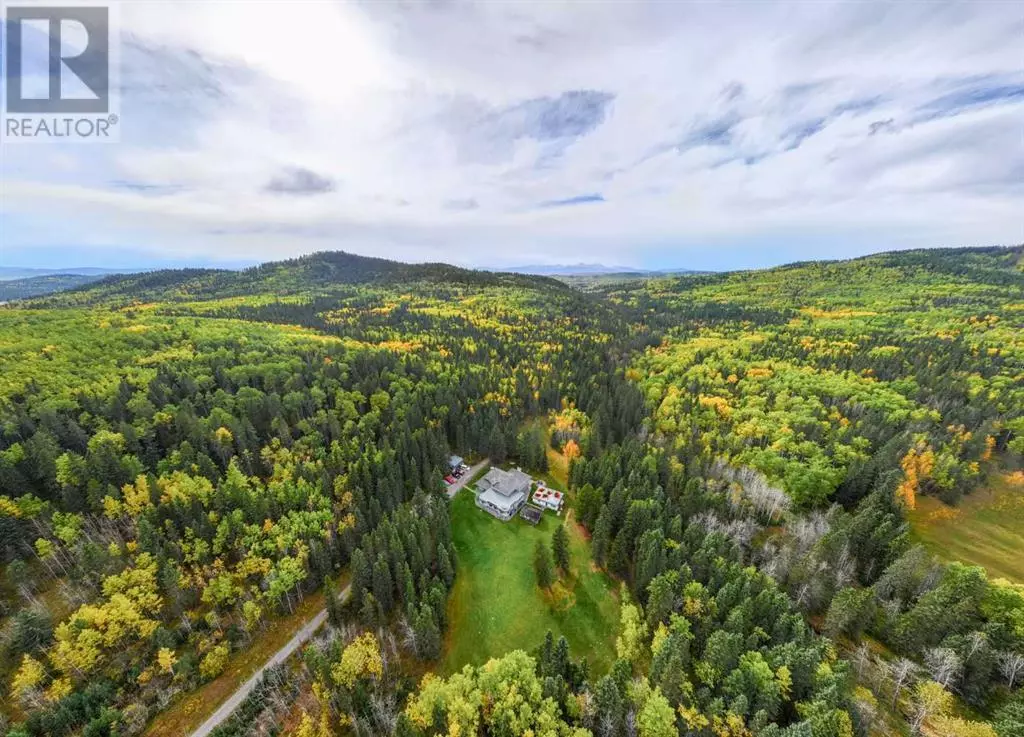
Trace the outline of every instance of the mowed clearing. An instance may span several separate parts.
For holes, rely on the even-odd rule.
[[[587,657],[592,673],[605,674],[614,660],[614,640],[620,623],[617,584],[593,567],[588,543],[577,526],[569,523],[573,574],[568,580],[553,587],[554,595],[537,588],[532,562],[537,539],[549,544],[556,525],[564,518],[545,511],[541,523],[534,527],[517,517],[506,523],[498,520],[476,507],[473,492],[465,489],[452,500],[451,518],[459,568],[448,606],[448,626],[441,670],[449,674],[468,664],[479,664],[513,649],[531,650],[542,643],[547,631],[566,636],[573,657]]]
[[[992,578],[1004,578],[1015,583],[1024,584],[1024,508],[1024,471],[995,475],[989,484],[966,496],[957,507],[950,507],[931,497],[917,497],[917,509],[909,514],[914,538],[944,559],[961,561],[970,564],[983,566]]]

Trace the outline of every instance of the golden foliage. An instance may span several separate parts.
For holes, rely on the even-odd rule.
[[[690,730],[696,732],[704,729],[709,726],[710,720],[695,707],[689,707],[681,705],[678,708],[679,714]]]
[[[178,659],[174,652],[171,648],[163,647],[158,651],[157,658],[157,663],[162,671],[169,674],[173,674],[173,669]]]
[[[289,737],[331,737],[332,733],[330,727],[328,714],[325,710],[321,712],[319,722],[315,724],[309,713],[303,710],[300,723],[294,731],[289,732]]]
[[[53,702],[59,701],[70,694],[73,690],[73,686],[69,677],[60,677],[53,681],[45,693],[45,697],[48,701]]]
[[[347,688],[353,687],[358,679],[364,677],[380,678],[383,673],[383,662],[378,641],[373,634],[367,632],[358,637],[346,647],[342,654],[340,661],[333,666],[331,670],[332,679],[337,683]]]
[[[718,716],[714,717],[712,723],[712,732],[718,737],[752,737],[752,732],[747,728],[742,716],[728,712],[724,717]]]
[[[29,655],[25,654],[22,659],[22,663],[12,681],[11,688],[11,693],[22,698],[39,685],[45,676],[45,670],[42,664],[34,658]]]
[[[209,680],[214,678],[222,673],[226,667],[229,655],[229,650],[227,644],[221,643],[213,648],[205,655],[200,663],[199,669],[201,676],[205,679]]]
[[[700,406],[713,408],[721,417],[729,417],[732,412],[732,408],[729,404],[728,399],[720,396],[700,394],[698,399]]]
[[[107,651],[114,651],[130,641],[148,639],[158,627],[158,621],[153,618],[163,606],[156,582],[157,562],[146,552],[137,558],[135,565],[104,580],[102,588],[106,600],[96,604],[85,604],[54,630],[55,645],[48,651],[48,657],[55,668],[64,674],[87,674],[96,668]]]
[[[993,453],[996,443],[995,436],[989,435],[985,439],[985,449],[981,456],[981,461],[991,461]]]
[[[904,474],[904,478],[897,489],[897,495],[904,503],[908,510],[916,510],[916,498],[921,482],[929,477],[935,465],[935,453],[930,447],[919,444],[907,452],[900,464]]]
[[[983,722],[974,722],[950,716],[939,716],[931,720],[928,725],[931,734],[935,737],[999,737],[990,724]]]

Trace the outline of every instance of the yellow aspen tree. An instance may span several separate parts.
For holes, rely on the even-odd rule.
[[[162,671],[169,674],[173,674],[173,669],[178,659],[174,652],[171,648],[163,647],[158,651],[157,660],[159,666]]]
[[[13,678],[11,686],[11,693],[19,697],[23,698],[39,685],[45,676],[45,670],[42,664],[27,654],[23,656],[21,665]]]
[[[309,712],[303,711],[299,725],[295,730],[289,733],[291,737],[316,737],[313,720],[308,713]]]
[[[916,510],[916,496],[920,488],[921,481],[929,477],[934,467],[935,461],[934,451],[930,447],[919,444],[908,451],[901,461],[901,467],[904,473],[904,478],[897,489],[897,495],[904,503],[908,510]]]
[[[616,651],[619,657],[629,661],[635,664],[641,654],[647,633],[647,627],[637,606],[631,603],[624,603],[621,608],[621,615],[620,634],[616,640]]]
[[[960,718],[948,716],[941,716],[931,720],[928,725],[932,734],[936,737],[999,737],[994,728],[989,723],[968,721]]]
[[[73,691],[73,686],[69,677],[60,677],[53,681],[45,693],[45,698],[50,702],[57,702],[69,695]]]
[[[211,650],[203,657],[199,667],[200,674],[204,679],[209,680],[214,678],[222,673],[226,666],[229,654],[229,650],[227,645],[222,643]]]
[[[359,678],[368,676],[379,678],[383,673],[383,662],[378,641],[372,633],[364,633],[347,646],[343,652],[340,661],[333,666],[331,672],[332,677],[335,682],[347,688],[351,688]]]

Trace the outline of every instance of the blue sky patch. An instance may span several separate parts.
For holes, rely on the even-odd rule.
[[[540,203],[539,207],[543,208],[566,207],[581,205],[585,204],[605,202],[605,198],[600,193],[591,193],[567,198],[563,199],[551,200]]]

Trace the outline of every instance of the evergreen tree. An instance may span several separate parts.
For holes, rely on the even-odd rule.
[[[324,578],[324,593],[329,620],[332,625],[339,628],[344,624],[344,612],[343,603],[340,598],[336,587],[330,578]]]
[[[439,543],[437,547],[437,554],[439,571],[441,576],[447,587],[451,587],[455,578],[455,572],[451,562],[448,550],[443,544]]]
[[[625,733],[625,718],[626,704],[619,685],[610,674],[598,681],[594,694],[594,722],[592,731],[605,737],[623,737]]]
[[[587,482],[579,491],[577,498],[576,510],[578,520],[582,524],[589,530],[593,531],[604,502],[603,493]]]
[[[434,611],[429,605],[423,604],[420,608],[418,615],[413,626],[416,636],[417,653],[422,660],[433,660],[440,656],[441,648],[441,639],[440,630],[436,621]]]
[[[363,598],[366,594],[372,585],[372,572],[365,555],[361,549],[356,549],[353,553],[351,559],[350,566],[352,574],[351,588],[354,605],[358,609],[362,608]]]
[[[493,462],[499,464],[504,463],[507,457],[507,450],[505,437],[499,423],[495,422],[492,426],[487,441],[488,454]]]
[[[363,603],[360,612],[360,617],[365,626],[370,629],[374,629],[379,626],[382,619],[382,614],[380,606],[375,596],[371,593],[367,593],[363,598]]]
[[[563,523],[556,528],[553,534],[551,546],[554,563],[561,571],[563,575],[568,575],[570,571],[570,554],[568,534]]]
[[[373,579],[373,593],[383,612],[390,612],[394,603],[393,596],[393,583],[388,563],[382,552],[378,557],[373,567],[373,571],[372,575]]]
[[[555,579],[552,559],[550,550],[542,541],[538,540],[535,548],[533,566],[538,586],[544,589],[548,589],[553,584]]]

